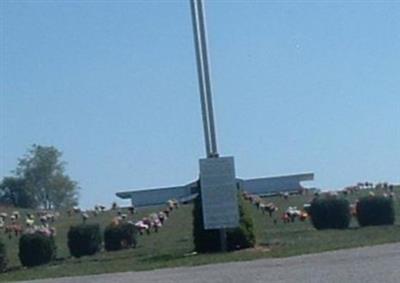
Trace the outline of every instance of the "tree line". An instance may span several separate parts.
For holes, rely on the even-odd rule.
[[[14,175],[5,177],[0,184],[0,203],[4,205],[11,205],[17,207],[28,208],[57,209],[75,206],[78,204],[78,192],[79,188],[78,183],[70,178],[65,172],[65,162],[61,160],[62,154],[59,150],[52,146],[32,145],[24,156],[18,160],[17,168],[12,172]]]

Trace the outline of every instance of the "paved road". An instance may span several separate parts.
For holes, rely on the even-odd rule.
[[[400,283],[400,243],[338,251],[311,255],[299,256],[282,259],[265,259],[247,262],[238,262],[192,267],[187,267],[141,272],[131,272],[55,279],[30,281],[30,283],[103,283],[107,282],[118,283],[129,283],[133,282],[142,283],[182,283],[218,282],[224,283],[249,282],[304,283],[359,283]]]

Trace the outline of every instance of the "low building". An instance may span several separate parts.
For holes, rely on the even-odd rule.
[[[195,181],[186,185],[180,186],[160,188],[125,191],[116,193],[117,196],[123,199],[131,199],[132,205],[139,207],[163,204],[170,199],[176,199],[181,202],[186,202],[196,197],[200,188],[199,181]],[[294,193],[306,188],[301,185],[301,182],[314,180],[314,173],[302,173],[304,174],[299,174],[271,177],[266,177],[250,179],[246,179],[236,178],[238,189],[245,191],[249,193],[263,196],[268,195],[272,195],[283,192]]]

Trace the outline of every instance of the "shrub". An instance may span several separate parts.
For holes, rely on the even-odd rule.
[[[234,250],[247,248],[255,246],[255,237],[253,223],[250,213],[246,205],[241,197],[239,199],[239,208],[240,222],[240,226],[232,230],[227,232],[227,240],[228,250]]]
[[[193,235],[195,250],[200,253],[212,252],[221,251],[220,237],[219,230],[205,230],[203,227],[203,218],[201,200],[201,194],[194,200],[193,219]]]
[[[49,262],[56,257],[56,247],[54,237],[45,235],[39,232],[28,234],[23,234],[19,241],[19,258],[23,266],[31,267],[34,266],[45,264]]]
[[[116,225],[115,224],[111,224],[107,226],[104,232],[104,236],[105,248],[108,251],[113,251],[131,247],[136,247],[137,239],[137,230],[135,226],[129,223],[120,223]]]
[[[344,229],[348,228],[350,223],[351,217],[349,203],[347,199],[332,197],[324,199],[316,198],[311,202],[310,210],[312,225],[318,230],[323,229]]]
[[[392,199],[381,196],[368,196],[360,199],[356,206],[357,220],[360,226],[383,225],[393,225],[395,221],[395,215],[393,201]]]
[[[68,232],[68,247],[71,255],[78,258],[85,255],[92,255],[100,251],[102,242],[101,237],[100,230],[100,226],[97,224],[79,224],[81,225],[71,226]]]
[[[213,252],[217,252],[221,250],[221,246],[220,231],[217,229],[205,230],[203,227],[203,219],[201,203],[201,195],[194,200],[193,221],[193,234],[195,250],[200,253]],[[254,246],[255,240],[255,236],[254,236],[252,219],[241,198],[239,198],[239,210],[240,218],[239,227],[227,230],[227,249],[232,250],[241,249]]]
[[[4,244],[0,239],[0,272],[3,272],[6,268],[8,262],[7,257],[6,249]]]

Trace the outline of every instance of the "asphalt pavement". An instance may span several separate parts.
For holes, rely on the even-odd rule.
[[[237,262],[189,267],[172,268],[141,272],[130,272],[85,276],[29,281],[23,282],[36,283],[104,283],[106,282],[121,283],[198,283],[203,282],[230,283],[243,282],[248,283],[252,282],[303,283],[400,283],[400,243],[328,252],[318,254],[306,255],[280,259],[266,259],[244,262]]]

